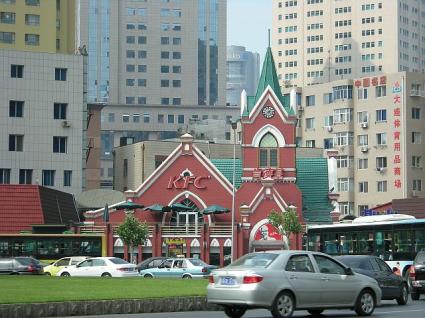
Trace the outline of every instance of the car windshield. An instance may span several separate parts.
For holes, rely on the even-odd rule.
[[[35,259],[31,258],[16,258],[16,259],[20,264],[25,265],[35,264],[39,264],[39,261]]]
[[[113,258],[109,259],[112,263],[117,264],[131,264],[126,261],[122,259],[118,258]]]
[[[257,254],[248,254],[240,258],[234,262],[229,265],[228,267],[266,267],[268,266],[277,258],[278,254],[268,253],[259,253]]]
[[[195,266],[207,266],[207,264],[201,260],[199,259],[190,259],[190,262]]]

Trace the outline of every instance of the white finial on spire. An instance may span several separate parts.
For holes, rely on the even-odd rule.
[[[247,94],[245,89],[243,89],[241,93],[241,99],[240,103],[241,111],[241,116],[242,116],[247,106]]]

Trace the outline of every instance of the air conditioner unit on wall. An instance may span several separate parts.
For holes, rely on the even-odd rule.
[[[412,197],[417,197],[418,196],[417,191],[413,190],[412,189],[411,196]]]
[[[368,147],[366,146],[362,146],[361,148],[361,152],[365,153],[368,152]]]
[[[360,126],[363,128],[367,128],[368,126],[368,122],[363,122],[359,124],[361,125]]]
[[[333,131],[333,127],[331,126],[326,126],[326,128],[328,132],[332,132]]]
[[[67,121],[63,121],[62,123],[62,127],[67,128],[71,127],[71,124]]]
[[[377,171],[381,173],[384,173],[386,170],[386,168],[382,167],[377,167]]]

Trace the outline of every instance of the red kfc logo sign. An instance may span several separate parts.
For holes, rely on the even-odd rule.
[[[188,189],[189,185],[193,185],[195,188],[200,189],[204,189],[207,187],[202,182],[211,178],[211,176],[173,176],[175,177],[170,177],[168,184],[167,189]]]

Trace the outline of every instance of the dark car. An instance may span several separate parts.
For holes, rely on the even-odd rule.
[[[0,258],[0,274],[19,275],[28,275],[32,274],[35,275],[39,274],[43,274],[43,267],[38,260],[31,257],[12,257],[8,258]]]
[[[139,271],[140,272],[142,270],[151,268],[155,268],[162,264],[167,258],[168,257],[152,257],[145,260],[144,260],[138,264],[137,265],[137,271]]]
[[[379,257],[364,255],[348,255],[344,256],[340,256],[334,257],[338,260],[351,268],[356,272],[376,279],[381,287],[383,300],[390,300],[395,299],[399,305],[405,305],[408,300],[409,291],[408,284],[400,275],[395,274],[391,268],[381,259]]]
[[[421,250],[416,256],[412,266],[410,267],[409,274],[409,278],[411,285],[411,296],[413,300],[419,300],[421,293],[425,293],[425,250]]]

